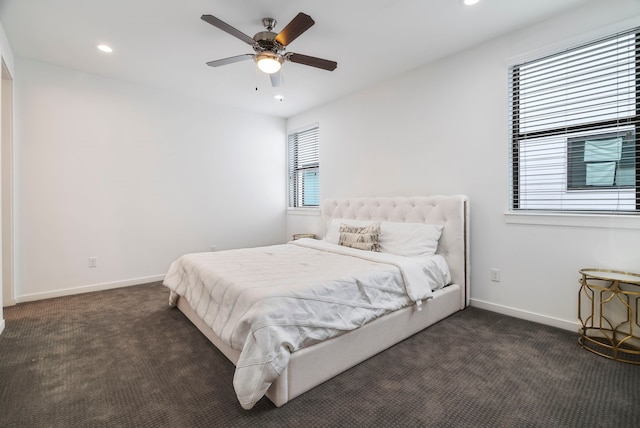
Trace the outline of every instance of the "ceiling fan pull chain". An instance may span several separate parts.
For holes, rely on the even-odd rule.
[[[254,67],[254,77],[255,91],[258,91],[258,69],[257,65],[255,66]]]

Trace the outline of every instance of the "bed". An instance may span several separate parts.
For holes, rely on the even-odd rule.
[[[170,304],[177,307],[236,367],[234,386],[242,408],[249,409],[264,395],[279,407],[303,393],[425,328],[468,306],[470,294],[469,234],[469,201],[464,195],[326,199],[322,205],[323,240],[302,239],[275,246],[185,255],[172,264],[164,281],[170,291]],[[399,230],[420,228],[420,234],[413,234],[411,239],[436,240],[429,243],[435,253],[429,257],[416,257],[363,250],[358,245],[367,245],[371,234],[364,234],[364,244],[339,243],[335,239],[336,229],[341,239],[353,232],[369,232],[371,227],[377,228],[380,247],[391,251],[397,240],[383,238]],[[340,315],[328,319],[323,315],[342,305],[355,315],[355,321]],[[309,277],[313,292],[299,284],[303,278]],[[432,234],[434,227],[440,231],[433,236],[421,233],[429,227]],[[257,319],[258,307],[270,313]],[[319,320],[309,320],[312,311],[318,312]],[[282,319],[284,313],[294,317],[294,321]],[[257,348],[265,348],[254,355],[249,351]],[[340,289],[328,288],[334,281]],[[290,336],[292,329],[302,338]],[[355,241],[362,242],[362,233]],[[403,240],[401,251],[407,248]],[[262,297],[247,297],[256,293]]]

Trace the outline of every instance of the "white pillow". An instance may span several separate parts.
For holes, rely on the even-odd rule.
[[[443,226],[439,225],[416,223],[386,222],[381,222],[381,232],[379,240],[379,251],[381,252],[410,257],[421,256],[430,256],[436,253]]]
[[[339,244],[340,232],[340,228],[341,224],[360,227],[371,226],[379,222],[377,222],[366,220],[342,219],[332,219],[326,231],[324,238],[325,241],[331,243],[335,244]]]

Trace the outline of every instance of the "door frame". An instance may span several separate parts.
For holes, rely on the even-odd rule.
[[[14,274],[14,230],[13,199],[14,195],[13,178],[13,80],[5,61],[2,57],[2,84],[0,92],[1,98],[0,117],[1,123],[0,128],[1,132],[0,153],[0,188],[1,202],[0,206],[1,228],[1,258],[2,306],[10,306],[15,305]]]

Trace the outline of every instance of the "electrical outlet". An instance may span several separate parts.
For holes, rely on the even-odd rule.
[[[491,271],[491,281],[496,282],[500,282],[501,278],[500,277],[500,269],[496,268],[492,268]]]
[[[97,257],[89,257],[89,267],[97,267]]]

